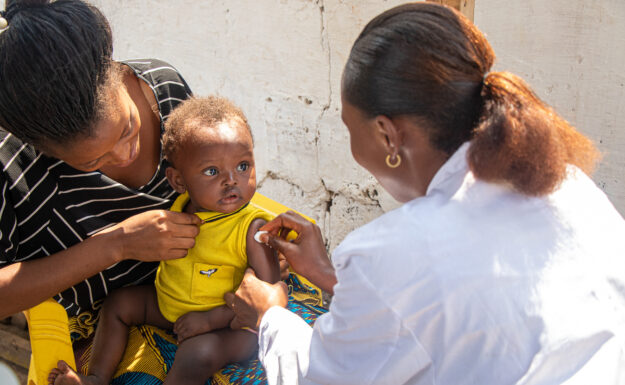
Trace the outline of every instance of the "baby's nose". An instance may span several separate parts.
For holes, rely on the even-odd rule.
[[[231,172],[224,173],[224,183],[228,185],[235,184],[236,182],[236,181],[234,173],[230,171]]]

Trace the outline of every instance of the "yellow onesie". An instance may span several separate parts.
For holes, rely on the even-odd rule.
[[[249,225],[256,217],[270,221],[274,217],[251,202],[234,212],[226,214],[217,212],[199,212],[195,214],[208,222],[200,226],[200,232],[195,241],[195,245],[184,258],[160,262],[155,281],[159,308],[164,317],[171,322],[175,322],[181,315],[191,311],[206,311],[225,304],[223,297],[226,292],[233,291],[239,286],[247,266],[246,237]],[[181,212],[189,200],[188,193],[179,196],[173,204],[170,210]]]

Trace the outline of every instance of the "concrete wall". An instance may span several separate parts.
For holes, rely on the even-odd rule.
[[[393,0],[240,0],[235,1],[159,0],[91,0],[110,18],[115,38],[115,58],[156,57],[169,61],[181,71],[196,94],[219,94],[235,101],[247,114],[255,136],[260,191],[315,218],[322,228],[330,249],[334,248],[349,231],[398,205],[351,158],[347,131],[340,119],[340,75],[352,43],[366,22],[381,11],[404,2]],[[570,121],[595,140],[606,156],[595,178],[623,213],[625,209],[624,155],[618,150],[625,142],[625,136],[618,123],[625,119],[623,76],[619,71],[625,61],[625,3],[621,0],[530,0],[511,2],[476,0],[475,17],[477,25],[487,33],[500,59],[496,69],[508,69],[526,78],[543,98],[553,105]]]

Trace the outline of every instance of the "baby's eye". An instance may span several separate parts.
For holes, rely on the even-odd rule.
[[[241,162],[237,167],[237,171],[241,172],[245,172],[249,167],[249,163],[247,162]]]
[[[217,168],[211,167],[205,170],[204,169],[204,174],[208,176],[214,176],[218,174]]]

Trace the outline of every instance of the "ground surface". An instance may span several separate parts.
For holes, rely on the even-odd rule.
[[[27,382],[27,369],[30,357],[30,347],[27,330],[25,328],[25,320],[20,319],[16,320],[6,319],[0,321],[0,362],[4,363],[13,370],[19,380],[20,384],[25,385]],[[1,383],[5,379],[0,379]]]

